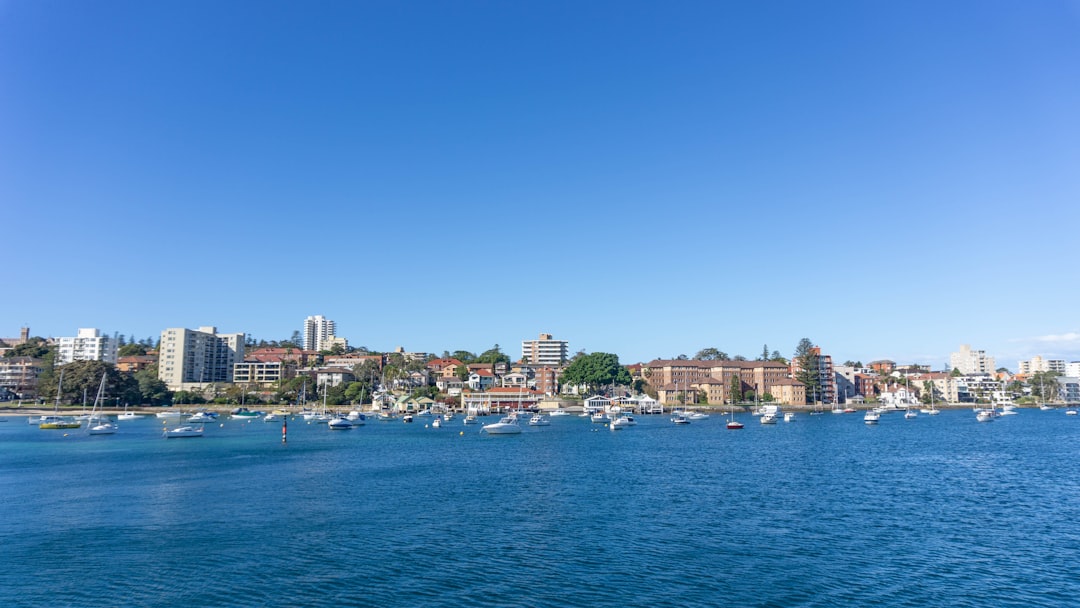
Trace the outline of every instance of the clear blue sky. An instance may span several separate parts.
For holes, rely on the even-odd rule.
[[[1031,353],[1080,360],[1077,228],[1080,216],[1080,3],[1074,1],[744,2],[292,2],[0,0],[0,200],[6,265],[0,334],[73,335],[79,326],[145,337],[166,328],[210,325],[267,339],[286,338],[310,314],[330,316],[352,345],[380,349],[483,351],[498,342],[511,356],[541,331],[570,341],[571,350],[616,352],[625,363],[687,353],[711,346],[753,358],[765,343],[787,356],[807,336],[836,358],[941,364],[963,342],[987,350],[1008,368]]]

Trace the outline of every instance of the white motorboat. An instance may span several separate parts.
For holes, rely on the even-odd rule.
[[[167,438],[180,438],[203,437],[203,426],[182,426],[172,429],[164,430],[163,437]]]
[[[691,421],[689,419],[683,412],[674,412],[671,418],[671,422],[677,425],[681,425],[690,424]]]
[[[637,424],[633,417],[624,413],[612,420],[609,426],[610,430],[619,430],[631,427]]]
[[[350,422],[353,426],[360,426],[365,424],[366,420],[366,415],[358,411],[354,410],[349,413],[346,417]]]
[[[700,412],[693,412],[687,416],[689,420],[693,421],[697,421],[704,420],[709,418],[709,414],[704,413]]]
[[[521,433],[521,428],[517,421],[516,416],[511,415],[502,418],[498,422],[486,425],[481,428],[481,431],[489,434],[517,434]]]
[[[269,413],[263,417],[264,422],[273,422],[280,421],[281,417],[277,414],[273,413]]]
[[[759,420],[761,424],[777,424],[777,418],[776,414],[767,412],[762,414]]]
[[[155,414],[156,418],[162,419],[179,418],[183,417],[183,412],[179,411],[173,411],[169,410],[171,411],[158,412]]]
[[[784,422],[789,422],[795,419],[795,413],[793,412],[785,412],[783,418]]]
[[[601,411],[600,411],[594,413],[590,416],[592,423],[607,424],[610,422],[610,419],[606,413]]]
[[[868,410],[864,416],[864,423],[870,425],[875,425],[879,423],[881,413],[874,410]]]
[[[906,419],[913,419],[917,417],[918,415],[917,411],[910,409],[909,409],[905,412],[904,417]]]
[[[339,416],[332,419],[327,423],[329,430],[346,430],[351,429],[353,425],[348,419]]]
[[[571,414],[561,408],[558,408],[550,413],[551,418],[552,417],[561,416],[568,416]]]
[[[976,418],[977,422],[988,422],[992,421],[995,417],[993,410],[980,409],[976,411]]]
[[[197,412],[197,413],[188,418],[186,422],[193,424],[201,424],[212,423],[216,421],[216,418],[208,412]]]
[[[434,428],[441,428],[442,426],[442,418],[440,417],[435,417],[435,418],[430,425]]]
[[[1068,410],[1064,414],[1074,416],[1078,414],[1077,410]]]
[[[537,413],[532,416],[529,420],[528,424],[531,426],[550,426],[550,420],[542,414]]]
[[[412,423],[414,419],[413,415],[411,414],[406,414],[402,417],[402,421],[406,423]]]
[[[473,414],[467,414],[463,420],[463,424],[468,425],[478,424],[479,422],[478,417]]]
[[[127,412],[125,408],[125,412],[117,416],[117,421],[127,421],[139,419],[143,418],[143,416],[139,414]]]
[[[1043,411],[1047,411],[1055,408],[1053,406],[1046,403],[1043,403],[1039,405],[1039,409]]]

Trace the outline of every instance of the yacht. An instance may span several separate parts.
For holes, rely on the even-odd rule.
[[[188,418],[186,422],[193,424],[199,424],[212,423],[216,421],[216,417],[210,413],[206,412],[197,412],[197,413]]]
[[[105,420],[97,424],[88,427],[87,432],[91,435],[98,435],[115,434],[119,427],[114,423]]]
[[[490,434],[517,434],[521,433],[521,428],[515,415],[509,415],[492,424],[484,425],[480,431]]]
[[[327,425],[330,430],[346,430],[351,429],[353,425],[348,419],[338,416],[328,421]]]
[[[785,412],[783,418],[784,422],[791,422],[795,417],[795,413],[793,412]]]
[[[984,409],[977,409],[976,412],[976,418],[977,422],[988,422],[992,421],[996,417],[994,412],[991,408],[990,410]]]
[[[682,411],[673,412],[673,414],[670,421],[677,425],[683,425],[688,424],[691,422],[688,417]]]
[[[552,417],[561,416],[570,416],[569,412],[566,411],[561,408],[558,408],[550,413],[551,418]]]
[[[875,425],[879,423],[881,413],[874,410],[868,410],[864,416],[864,423],[870,425]]]
[[[463,420],[463,424],[467,425],[478,424],[479,422],[478,418],[475,414],[467,414]]]
[[[542,414],[538,413],[532,416],[529,420],[528,424],[531,426],[548,426],[551,424],[549,419]]]
[[[345,418],[354,426],[360,426],[365,424],[366,420],[366,416],[362,413],[358,411],[354,410],[349,413]]]
[[[441,428],[442,426],[442,418],[438,416],[436,416],[432,422],[431,425],[432,428]]]
[[[633,426],[637,424],[633,417],[626,414],[624,414],[617,417],[617,418],[610,422],[609,428],[612,430],[619,430]]]
[[[692,421],[697,421],[704,420],[709,418],[709,414],[704,413],[700,412],[692,412],[687,417]]]
[[[610,423],[610,419],[606,413],[602,411],[598,411],[591,415],[591,420],[593,423],[606,424]]]
[[[72,429],[81,427],[81,422],[67,417],[53,415],[43,416],[40,420],[39,429]]]
[[[166,429],[163,434],[163,437],[167,438],[178,438],[203,437],[203,426],[182,426],[172,429]]]

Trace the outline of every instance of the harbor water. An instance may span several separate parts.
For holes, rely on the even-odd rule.
[[[524,427],[520,435],[487,436],[457,418],[436,429],[422,416],[412,423],[374,421],[345,432],[290,419],[287,444],[281,443],[281,423],[224,420],[206,428],[204,438],[161,439],[162,422],[154,417],[123,423],[113,436],[87,436],[83,429],[43,431],[17,417],[0,424],[0,602],[3,606],[866,606],[1075,606],[1080,595],[1080,485],[1076,471],[1080,417],[1033,409],[983,424],[967,409],[911,419],[888,413],[873,427],[856,414],[799,415],[791,422],[764,426],[748,414],[738,414],[746,429],[726,431],[723,415],[677,427],[665,417],[638,417],[638,426],[615,432],[576,416],[553,418],[549,427]]]

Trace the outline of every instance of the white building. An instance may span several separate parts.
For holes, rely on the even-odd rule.
[[[1064,360],[1045,359],[1037,355],[1026,361],[1018,361],[1018,374],[1026,375],[1039,372],[1054,372],[1064,375],[1066,374],[1066,364]]]
[[[1065,371],[1062,375],[1075,378],[1080,376],[1080,362],[1070,362],[1065,365]]]
[[[102,335],[98,329],[88,328],[79,328],[77,337],[63,337],[57,338],[58,347],[57,358],[57,363],[61,365],[75,361],[104,361],[115,365],[117,361],[117,341],[108,336]]]
[[[522,359],[533,365],[558,367],[566,363],[568,359],[568,342],[563,340],[553,340],[551,334],[540,333],[538,340],[527,340],[522,342]]]
[[[329,349],[329,339],[333,336],[335,336],[336,326],[335,322],[320,315],[316,315],[307,317],[304,322],[303,343],[303,348],[306,350],[320,351]]]
[[[972,350],[970,345],[962,344],[958,352],[954,352],[950,354],[950,370],[957,369],[963,374],[993,374],[995,371],[995,361],[994,357],[989,356],[982,350]]]
[[[207,383],[233,382],[235,364],[244,361],[244,333],[218,334],[215,327],[209,326],[193,330],[172,327],[161,332],[158,369],[159,377],[172,391],[198,387],[203,388]]]

